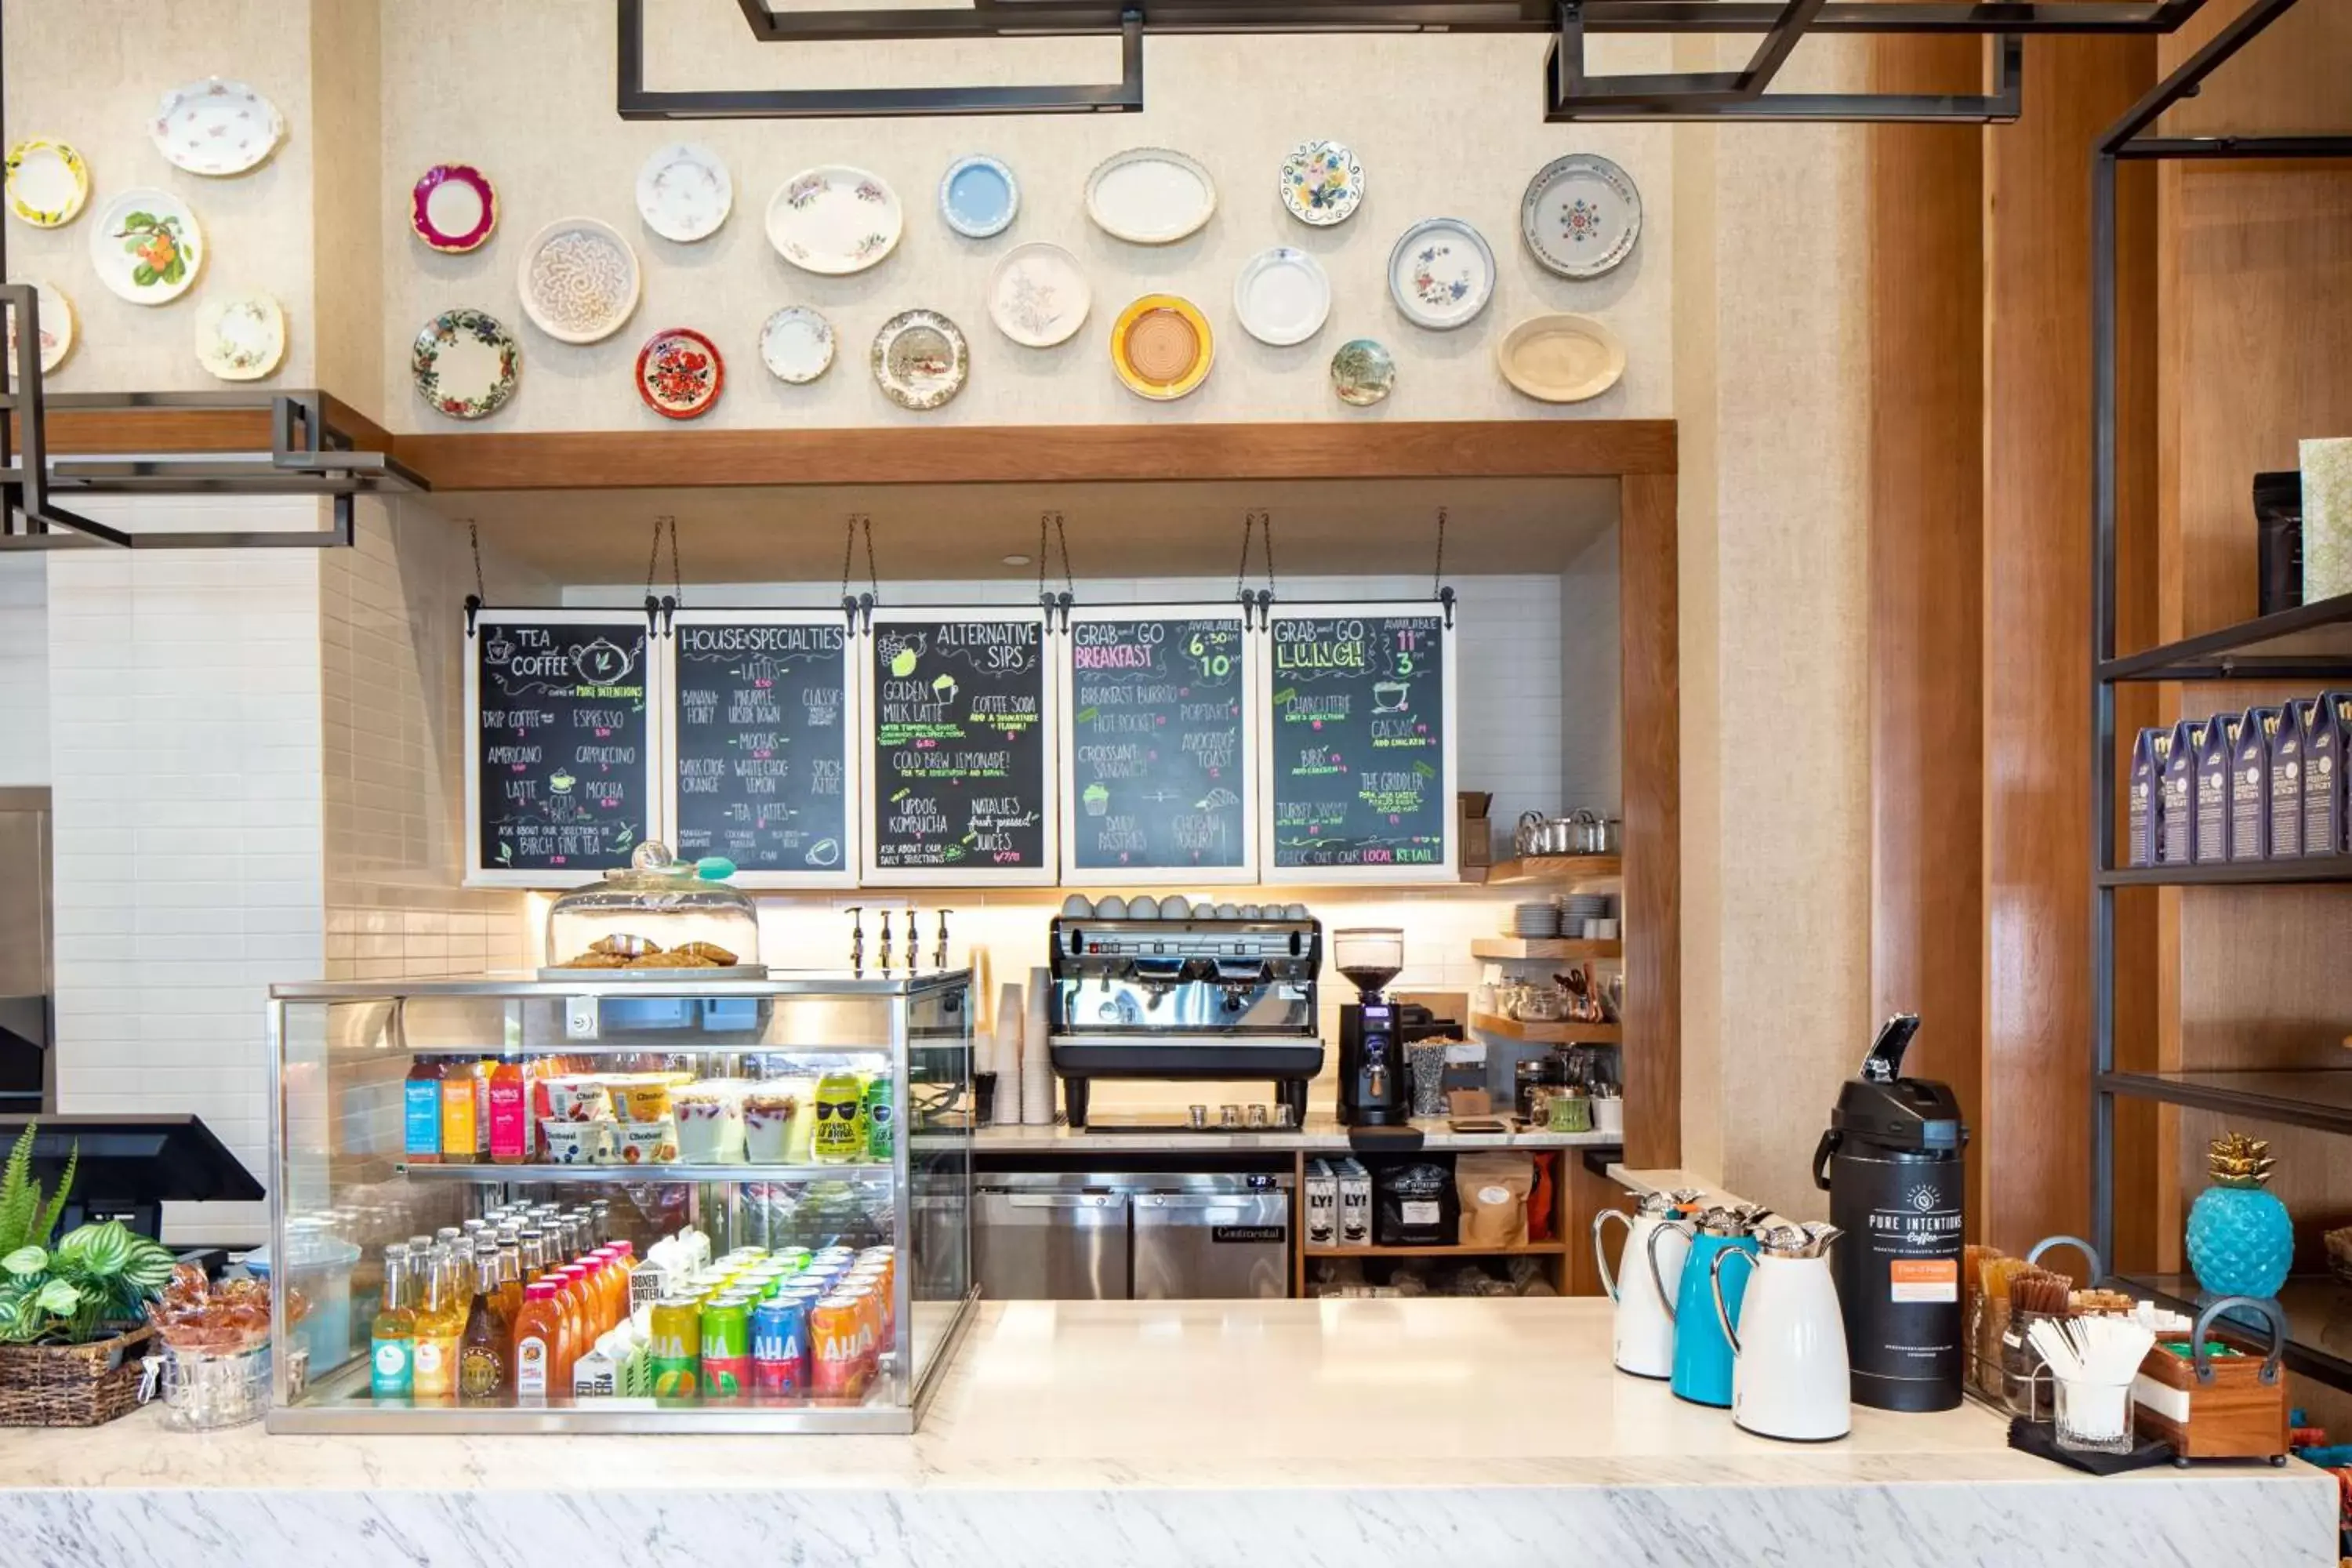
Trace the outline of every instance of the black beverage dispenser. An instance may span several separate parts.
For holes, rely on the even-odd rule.
[[[1882,1026],[1855,1079],[1846,1081],[1814,1158],[1815,1184],[1831,1194],[1831,1223],[1844,1234],[1834,1245],[1832,1266],[1845,1326],[1853,1400],[1865,1406],[1899,1411],[1953,1409],[1961,1402],[1964,1365],[1960,1271],[1964,1255],[1966,1129],[1953,1090],[1942,1082],[1900,1077],[1900,1060],[1920,1027],[1916,1015],[1895,1015]]]

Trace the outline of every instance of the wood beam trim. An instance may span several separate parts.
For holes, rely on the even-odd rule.
[[[1622,1056],[1625,1099],[1625,1159],[1635,1168],[1675,1168],[1681,1163],[1680,739],[1676,482],[1673,475],[1635,475],[1622,480],[1620,566],[1626,1011]]]

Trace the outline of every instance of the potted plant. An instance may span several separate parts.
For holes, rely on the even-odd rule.
[[[113,1221],[81,1226],[59,1238],[55,1236],[78,1163],[78,1151],[70,1154],[55,1193],[47,1197],[30,1173],[35,1124],[26,1124],[0,1174],[0,1426],[94,1426],[126,1413],[135,1402],[141,1367],[132,1351],[151,1331],[139,1319],[144,1303],[157,1296],[171,1278],[173,1261],[170,1250]]]

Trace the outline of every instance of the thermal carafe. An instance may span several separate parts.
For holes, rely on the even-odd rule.
[[[1843,1235],[1832,1249],[1833,1273],[1845,1326],[1853,1401],[1864,1405],[1902,1412],[1955,1408],[1962,1398],[1963,1342],[1960,1277],[1963,1250],[1966,1127],[1949,1085],[1900,1075],[1900,1060],[1920,1026],[1916,1015],[1896,1015],[1883,1026],[1854,1078],[1843,1086],[1831,1124],[1815,1150],[1815,1184],[1830,1194],[1831,1222]]]
[[[1604,1291],[1613,1300],[1613,1358],[1619,1371],[1651,1379],[1666,1380],[1673,1371],[1675,1331],[1671,1311],[1689,1245],[1688,1237],[1670,1223],[1695,1214],[1703,1194],[1694,1188],[1643,1194],[1634,1215],[1612,1208],[1595,1215],[1591,1233]],[[1612,1219],[1627,1226],[1619,1268],[1613,1271],[1602,1248],[1603,1230]],[[1651,1246],[1652,1236],[1665,1227],[1654,1253]]]

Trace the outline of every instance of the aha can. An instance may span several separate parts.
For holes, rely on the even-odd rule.
[[[745,1298],[729,1294],[705,1305],[700,1315],[699,1358],[700,1390],[706,1402],[739,1401],[749,1393],[751,1382],[750,1303]]]
[[[651,1313],[647,1351],[653,1392],[657,1399],[694,1399],[698,1390],[701,1303],[694,1297],[666,1297],[656,1301]]]
[[[807,1307],[797,1301],[771,1300],[759,1304],[753,1310],[751,1321],[752,1370],[755,1395],[762,1401],[791,1401],[807,1396],[811,1375]]]
[[[811,1362],[810,1393],[815,1398],[843,1401],[862,1399],[867,1380],[864,1352],[864,1308],[856,1299],[830,1294],[819,1300],[810,1312],[809,1326]]]

